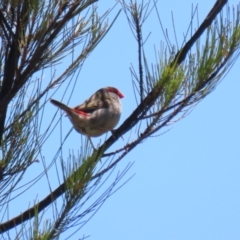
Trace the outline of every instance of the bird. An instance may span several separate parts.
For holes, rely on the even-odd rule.
[[[124,97],[124,96],[117,88],[113,87],[104,87],[95,92],[93,95],[81,104],[76,106],[72,108],[68,106],[63,103],[53,99],[49,99],[51,103],[64,111],[68,117],[72,124],[75,130],[79,133],[87,136],[91,144],[95,150],[95,148],[91,140],[91,137],[97,137],[109,131],[113,132],[114,127],[118,124],[121,115],[122,109],[120,99]]]

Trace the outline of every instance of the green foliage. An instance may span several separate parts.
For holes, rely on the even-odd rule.
[[[100,16],[93,1],[42,1],[38,0],[18,1],[13,0],[0,3],[0,35],[1,43],[4,47],[0,49],[0,73],[1,77],[0,116],[1,158],[0,163],[0,181],[1,191],[0,200],[3,206],[0,210],[4,217],[11,203],[13,192],[17,187],[22,195],[29,185],[33,186],[45,175],[49,185],[49,195],[34,206],[8,222],[0,224],[0,228],[2,232],[9,230],[17,224],[22,224],[17,237],[21,238],[24,234],[25,226],[23,222],[34,217],[34,224],[28,230],[31,239],[53,239],[58,237],[71,226],[80,224],[83,218],[110,195],[112,190],[128,169],[123,170],[105,193],[90,207],[82,211],[82,206],[87,202],[90,190],[95,190],[105,174],[115,167],[120,160],[145,139],[161,131],[165,127],[184,117],[188,111],[214,89],[239,55],[240,36],[239,9],[235,12],[232,21],[227,14],[227,20],[221,15],[218,20],[214,15],[215,22],[208,22],[212,14],[221,10],[211,11],[203,25],[205,30],[196,37],[197,32],[190,36],[190,40],[176,53],[172,49],[177,49],[166,36],[167,48],[162,43],[162,51],[154,66],[149,67],[148,58],[144,49],[143,26],[156,4],[150,7],[150,2],[146,4],[142,1],[139,5],[131,0],[129,4],[124,1],[120,2],[137,43],[138,51],[138,71],[131,69],[136,97],[139,103],[120,128],[116,130],[110,138],[94,151],[87,145],[81,149],[81,154],[77,157],[71,153],[67,162],[61,155],[61,174],[56,166],[56,176],[48,176],[51,166],[56,165],[59,154],[64,152],[62,146],[69,133],[63,139],[56,155],[51,162],[47,164],[43,161],[44,171],[25,185],[20,185],[24,174],[31,164],[37,162],[36,158],[41,154],[41,149],[48,138],[55,129],[54,120],[46,127],[42,127],[45,106],[49,99],[48,92],[58,90],[59,86],[63,84],[69,85],[74,74],[78,75],[80,69],[85,60],[107,33],[116,19],[120,11],[114,16],[111,25],[106,21],[109,11]],[[123,135],[130,132],[129,141],[114,152],[105,154],[106,150]],[[34,79],[32,75],[49,68],[52,75],[45,82],[41,79]],[[39,217],[40,212],[46,209],[49,205],[53,205],[53,218],[44,220],[44,215]],[[65,59],[71,53],[71,59],[65,69],[55,72],[55,66]],[[96,171],[98,163],[105,157],[112,157],[111,162],[106,166],[104,161],[101,170]],[[52,177],[58,177],[59,186],[52,191],[51,182]],[[11,15],[6,11],[11,9]],[[200,44],[200,38],[205,44]],[[131,130],[137,135],[131,134]]]

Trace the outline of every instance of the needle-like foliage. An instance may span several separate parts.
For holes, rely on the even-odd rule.
[[[171,42],[164,30],[165,41],[161,41],[161,48],[156,50],[156,63],[150,64],[143,46],[148,39],[144,35],[143,27],[150,14],[156,13],[159,19],[158,25],[162,26],[156,2],[140,3],[130,0],[130,2],[121,1],[117,4],[124,12],[136,42],[138,64],[137,69],[131,68],[132,80],[137,102],[135,109],[119,128],[114,131],[114,136],[110,137],[94,151],[87,142],[77,155],[71,152],[68,159],[62,159],[63,146],[71,131],[61,137],[59,149],[51,162],[46,163],[42,155],[42,148],[61,121],[56,122],[56,116],[46,127],[43,123],[43,117],[46,113],[45,108],[51,94],[56,93],[61,86],[66,86],[63,96],[75,85],[73,78],[77,76],[85,60],[107,33],[119,14],[119,11],[110,24],[107,19],[111,9],[99,16],[95,0],[51,1],[28,0],[13,0],[0,2],[0,169],[0,210],[1,218],[0,231],[2,235],[12,233],[11,228],[17,228],[12,239],[56,239],[71,227],[82,228],[109,196],[126,182],[120,182],[131,166],[131,163],[115,175],[112,184],[102,191],[104,184],[113,175],[117,165],[129,152],[149,137],[161,134],[168,130],[166,127],[183,118],[193,107],[214,90],[239,56],[240,34],[240,15],[239,8],[231,10],[222,11],[228,1],[218,0],[196,31],[186,34],[186,40],[181,47]],[[34,205],[24,210],[17,217],[8,214],[11,205],[20,196],[24,195],[28,189],[35,187],[44,178],[48,184],[49,194],[42,199],[37,199]],[[28,170],[40,161],[45,169],[28,181],[22,181]],[[131,134],[131,141],[126,141],[114,152],[106,152],[121,136]],[[58,186],[52,186],[50,180],[53,176],[58,180]],[[66,58],[68,65],[63,69],[59,67]],[[49,74],[49,80],[45,80],[45,74]],[[189,29],[194,29],[192,21]],[[55,166],[56,170],[54,176],[52,170]],[[93,195],[97,195],[97,199],[93,200]],[[61,158],[60,165],[56,162]]]

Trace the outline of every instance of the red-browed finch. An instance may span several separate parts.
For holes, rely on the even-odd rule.
[[[53,99],[50,100],[52,104],[53,104],[61,109],[66,112],[76,131],[89,137],[96,137],[101,135],[109,131],[112,131],[119,121],[122,109],[120,99],[124,97],[122,93],[117,89],[113,87],[108,87],[100,89],[91,96],[91,97],[81,104],[73,108],[69,107],[62,103]]]

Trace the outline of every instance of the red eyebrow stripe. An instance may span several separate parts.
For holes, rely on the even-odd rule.
[[[124,96],[118,89],[110,87],[107,88],[109,92],[112,92],[118,95],[120,97],[118,98],[123,98]]]
[[[118,93],[117,93],[119,97],[120,98],[124,98],[124,96],[119,90]]]
[[[75,108],[73,108],[73,111],[78,114],[81,115],[86,116],[86,117],[91,115],[87,113],[82,111]]]

